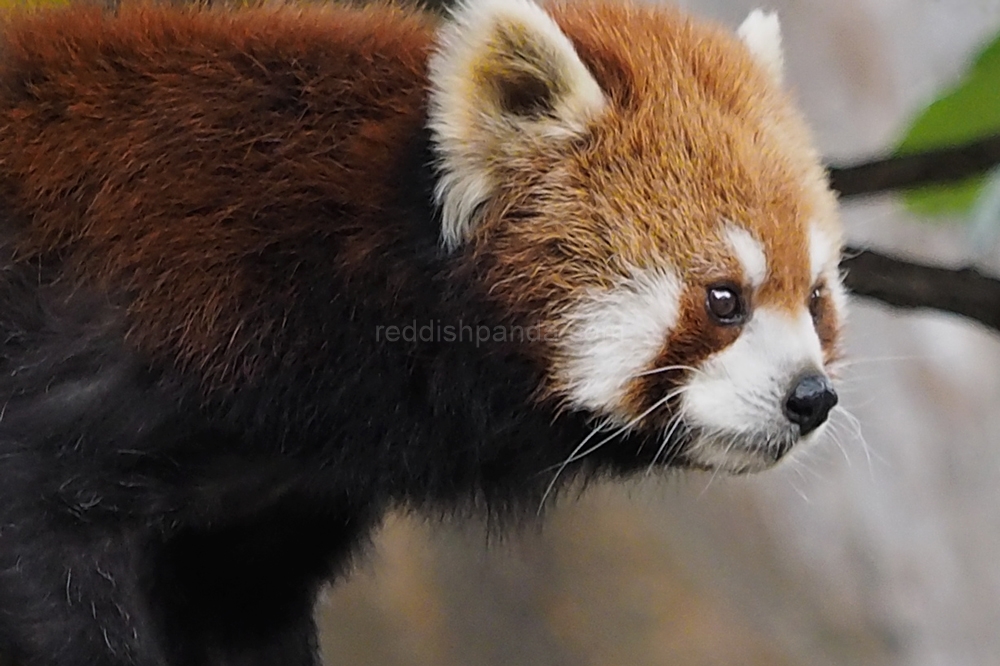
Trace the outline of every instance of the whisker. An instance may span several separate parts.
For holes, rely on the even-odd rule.
[[[566,463],[574,462],[583,458],[599,448],[612,439],[632,427],[644,418],[671,399],[682,393],[687,387],[682,387],[669,393],[655,403],[641,414],[622,426],[604,440],[594,445],[585,451],[572,454]]]
[[[647,477],[655,467],[661,454],[665,454],[665,461],[678,445],[679,447],[680,437],[672,444],[671,439],[682,422],[682,413],[678,412],[669,422],[665,433],[663,442],[655,454],[650,464],[647,469],[646,473]],[[670,449],[667,448],[669,444]]]
[[[870,474],[873,482],[875,480],[873,458],[886,465],[888,464],[886,460],[876,452],[872,450],[863,434],[860,422],[854,415],[845,408],[841,406],[834,407],[833,413],[840,415],[846,420],[848,426],[852,429],[854,436],[858,439],[861,444],[867,460]]]
[[[547,487],[541,499],[538,511],[540,512],[548,496],[551,492],[560,474],[567,464],[569,464],[568,460],[578,453],[585,445],[606,427],[610,424],[610,419],[606,419],[596,426],[593,431],[584,438],[571,453],[568,459],[558,466],[558,471]],[[542,471],[548,471],[554,468],[550,467]]]
[[[723,452],[723,458],[725,458],[732,450],[736,443],[735,435],[727,434],[723,436],[722,441],[727,443]],[[699,499],[707,492],[720,470],[720,466],[716,465],[707,483],[698,496]],[[718,439],[717,434],[713,438]]]
[[[619,428],[596,444],[586,449],[582,450],[589,441],[600,432],[601,428],[596,429],[588,435],[558,467],[553,477],[542,496],[538,511],[540,513],[548,496],[550,495],[562,473],[568,465],[584,458],[623,433],[671,399],[682,393],[687,387],[681,387],[670,392],[656,402],[649,408],[636,417]],[[550,471],[554,467],[550,467],[543,471]]]
[[[699,369],[692,366],[682,365],[674,365],[670,366],[667,366],[656,368],[638,373],[632,376],[632,378],[637,378],[674,370],[682,370],[694,372],[701,372]]]
[[[795,493],[808,504],[812,503],[806,494],[799,488],[795,484],[790,478],[786,477],[786,480]],[[802,482],[808,485],[808,481],[802,473],[797,464],[793,464],[789,466],[792,469]]]
[[[774,406],[770,398],[764,395],[743,393],[738,396],[742,402],[752,409],[756,409],[762,412],[770,412]]]
[[[827,477],[810,466],[808,457],[803,456],[790,459],[794,464],[794,468],[800,473],[803,471],[807,473],[817,480],[823,480]]]
[[[837,361],[834,365],[841,367],[847,368],[862,364],[891,362],[932,360],[936,357],[929,354],[925,355],[892,356],[858,357],[854,356]]]
[[[840,451],[844,458],[849,468],[852,466],[852,462],[840,438],[840,432],[836,429],[840,424],[831,419],[827,428],[827,432],[829,433],[829,437],[834,443]]]

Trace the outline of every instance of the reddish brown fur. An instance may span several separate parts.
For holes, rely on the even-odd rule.
[[[96,9],[82,8],[11,16],[3,29],[0,74],[0,178],[8,204],[31,220],[19,249],[23,256],[63,250],[84,279],[134,293],[129,309],[132,339],[157,355],[201,368],[213,381],[252,373],[251,352],[280,327],[280,315],[260,307],[247,260],[297,235],[314,233],[319,213],[301,221],[281,211],[309,211],[315,202],[338,202],[354,212],[350,239],[330,264],[360,272],[390,231],[382,209],[394,184],[384,179],[400,156],[400,149],[421,127],[426,84],[424,65],[432,40],[432,23],[416,14],[384,8],[365,11],[341,8],[262,9],[228,13],[125,6],[113,21]],[[292,281],[278,288],[292,292]]]

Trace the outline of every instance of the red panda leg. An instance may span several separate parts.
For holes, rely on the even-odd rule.
[[[57,525],[45,519],[24,520],[0,533],[0,658],[9,657],[27,666],[316,666],[320,662],[313,613],[317,592],[338,570],[330,563],[347,561],[371,523],[300,511],[286,506],[235,527],[202,531],[186,531],[164,542],[152,531],[126,533]]]
[[[12,658],[14,664],[73,666],[161,666],[167,663],[144,590],[143,543],[133,535],[103,532],[72,532],[41,521],[6,527],[0,539],[0,633],[0,656]]]
[[[0,268],[6,269],[0,288],[0,386],[0,659],[11,656],[19,666],[315,666],[317,650],[312,614],[316,590],[353,549],[371,522],[357,519],[359,508],[329,496],[329,483],[313,478],[313,465],[251,449],[232,428],[210,427],[178,377],[152,371],[123,342],[116,310],[82,289],[64,292],[65,283],[39,285],[39,271],[4,264],[0,254]],[[302,478],[314,480],[301,489]]]
[[[319,664],[317,639],[313,616],[316,597],[322,586],[341,571],[372,524],[355,513],[313,511],[311,503],[288,498],[278,506],[238,523],[209,530],[187,529],[160,546],[154,564],[158,579],[150,594],[158,608],[170,649],[170,663],[187,666],[314,666]]]

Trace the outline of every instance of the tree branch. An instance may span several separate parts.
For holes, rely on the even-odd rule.
[[[884,158],[856,165],[830,168],[831,186],[846,197],[903,189],[910,189],[928,185],[950,183],[981,174],[1000,164],[1000,134],[961,145],[909,155]]]
[[[954,270],[916,263],[869,250],[847,248],[841,265],[846,271],[845,284],[854,294],[875,299],[900,308],[927,308],[945,311],[971,318],[995,330],[1000,332],[1000,281],[970,268]]]
[[[868,250],[847,247],[841,266],[846,270],[845,283],[852,292],[860,296],[877,300],[896,307],[910,309],[921,308],[942,310],[971,318],[1000,333],[1000,279],[984,275],[975,269],[949,269],[922,264]],[[890,157],[847,167],[831,167],[831,186],[845,198],[881,192],[955,182],[986,172],[1000,164],[1000,134],[962,145],[905,156]]]

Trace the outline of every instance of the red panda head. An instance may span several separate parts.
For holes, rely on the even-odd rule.
[[[781,88],[782,56],[777,18],[754,11],[736,34],[693,22],[672,9],[617,2],[581,2],[542,8],[528,0],[478,0],[461,8],[441,32],[430,65],[431,92],[429,118],[439,171],[436,194],[442,216],[441,241],[449,251],[468,253],[483,269],[488,290],[512,316],[538,324],[544,333],[546,380],[540,398],[588,413],[603,425],[655,434],[678,463],[737,472],[764,468],[780,458],[800,439],[818,433],[837,397],[831,382],[845,300],[838,270],[841,236],[834,199],[804,124]]]

